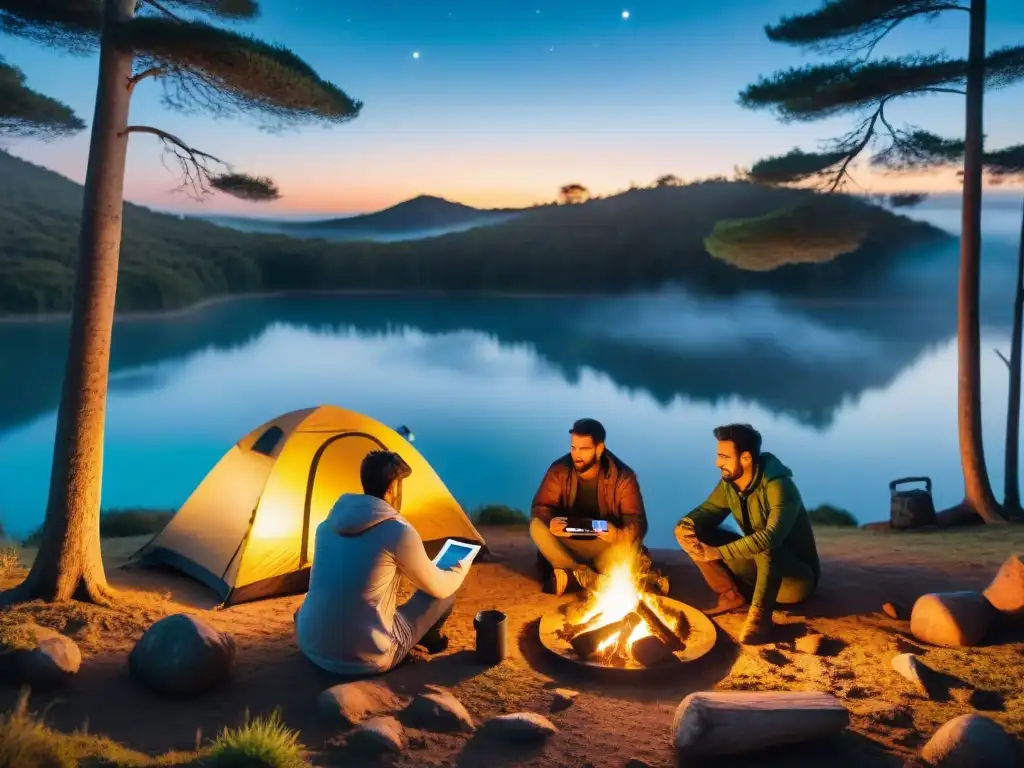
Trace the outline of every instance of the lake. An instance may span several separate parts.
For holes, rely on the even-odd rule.
[[[671,292],[624,298],[362,297],[253,298],[215,304],[166,318],[119,320],[115,330],[105,452],[103,507],[178,507],[229,446],[260,423],[291,410],[327,402],[367,413],[390,425],[409,424],[418,446],[465,507],[498,502],[526,509],[548,464],[568,450],[568,427],[579,416],[597,417],[607,426],[609,447],[637,471],[649,512],[651,546],[671,546],[674,521],[703,500],[717,480],[713,426],[746,420],[762,431],[765,446],[792,468],[807,505],[828,503],[848,509],[863,523],[888,518],[889,480],[908,475],[930,475],[939,507],[958,501],[962,492],[956,425],[956,243],[900,261],[870,295],[836,305],[747,294],[725,300]],[[67,331],[63,321],[0,324],[5,373],[0,391],[0,523],[13,534],[25,535],[42,523]],[[983,389],[986,450],[992,482],[1001,497],[1007,373],[993,349],[1007,351],[1019,210],[1013,200],[987,209],[983,294]],[[939,201],[913,214],[955,229],[957,214]]]

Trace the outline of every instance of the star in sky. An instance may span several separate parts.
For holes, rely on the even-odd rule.
[[[629,19],[631,15],[629,10],[623,10],[621,14],[622,19],[627,20]]]
[[[412,55],[413,59],[419,59],[420,57],[420,52],[418,51],[414,51]]]

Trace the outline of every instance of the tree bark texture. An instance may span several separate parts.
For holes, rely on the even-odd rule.
[[[107,387],[122,228],[123,192],[128,136],[125,131],[128,122],[133,54],[113,44],[113,25],[132,19],[136,0],[105,0],[97,93],[86,176],[65,372],[57,418],[48,501],[40,549],[25,582],[1,598],[4,603],[33,599],[60,601],[75,598],[109,606],[115,598],[107,583],[101,555],[99,527]]]

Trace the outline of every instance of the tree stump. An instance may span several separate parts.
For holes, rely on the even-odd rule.
[[[968,591],[943,593],[931,593],[923,595],[916,601],[912,610],[910,625],[911,633],[920,640],[929,644],[950,647],[963,647],[974,646],[980,643],[992,625],[998,613],[989,601],[980,593]]]
[[[673,726],[675,748],[680,761],[737,754],[831,736],[844,730],[849,723],[849,713],[835,697],[823,692],[765,692],[705,691],[691,694],[682,700],[676,711]]]

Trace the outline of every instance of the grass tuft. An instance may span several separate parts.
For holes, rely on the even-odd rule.
[[[234,729],[225,728],[207,751],[201,764],[206,768],[305,768],[309,765],[304,748],[299,741],[297,732],[288,728],[282,721],[279,710],[275,710],[268,718],[260,717],[250,720],[247,712],[244,726]]]

